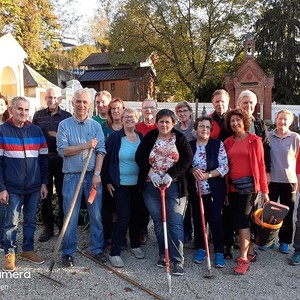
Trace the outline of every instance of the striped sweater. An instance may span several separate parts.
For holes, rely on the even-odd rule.
[[[0,191],[6,190],[9,192],[20,194],[28,194],[40,190],[41,184],[48,184],[48,150],[45,138],[41,129],[27,120],[22,128],[14,126],[12,119],[8,119],[4,124],[0,126]]]

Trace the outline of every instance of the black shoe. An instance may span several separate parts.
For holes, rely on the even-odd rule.
[[[145,245],[147,241],[148,237],[148,234],[144,232],[142,233],[140,233],[140,235],[139,240],[141,245]]]
[[[98,260],[98,261],[102,263],[106,263],[107,261],[107,259],[103,252],[101,252],[95,255],[93,255],[94,258]]]
[[[225,246],[224,249],[224,253],[223,251],[224,258],[228,260],[233,258],[233,246]]]
[[[74,264],[73,257],[71,255],[67,254],[68,255],[64,255],[62,258],[62,266],[65,267],[72,267]]]
[[[160,256],[159,260],[157,262],[157,266],[162,268],[166,267],[166,263],[165,258],[164,256]]]
[[[47,241],[54,235],[53,230],[51,230],[47,228],[45,228],[39,238],[38,241],[42,242],[46,242]]]
[[[191,241],[192,239],[192,234],[185,234],[184,237],[184,243],[187,243]]]
[[[173,275],[176,276],[183,276],[184,272],[184,269],[181,263],[174,263],[173,268]]]

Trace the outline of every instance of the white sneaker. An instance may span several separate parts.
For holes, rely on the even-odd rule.
[[[141,248],[139,247],[137,248],[131,248],[131,250],[132,254],[136,257],[135,258],[139,259],[143,259],[145,256],[145,255]]]
[[[124,267],[124,263],[121,257],[119,256],[111,256],[109,255],[108,257],[110,262],[113,267],[120,268]]]

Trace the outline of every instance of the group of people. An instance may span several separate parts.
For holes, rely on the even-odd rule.
[[[239,95],[236,109],[229,109],[229,95],[226,90],[216,90],[211,98],[215,110],[210,116],[204,115],[194,120],[192,108],[188,102],[184,101],[177,104],[174,112],[168,109],[158,110],[157,102],[146,98],[142,103],[142,121],[136,109],[127,108],[122,98],[112,98],[109,92],[101,91],[95,94],[95,103],[98,113],[93,119],[88,116],[92,103],[88,89],[82,89],[75,92],[72,101],[74,111],[73,115],[59,108],[61,97],[55,89],[49,88],[44,97],[48,108],[35,112],[31,123],[27,120],[29,112],[29,103],[24,97],[14,97],[9,108],[5,97],[0,99],[0,111],[4,124],[0,125],[0,244],[5,253],[2,270],[15,271],[17,246],[16,237],[20,212],[22,207],[24,217],[22,250],[18,257],[37,264],[42,264],[45,260],[34,251],[34,240],[36,209],[40,199],[44,230],[39,238],[39,242],[47,242],[54,234],[54,220],[52,204],[54,185],[59,203],[58,229],[61,230],[64,219],[70,209],[76,188],[80,187],[76,203],[64,237],[62,248],[62,266],[73,267],[77,243],[77,225],[82,199],[86,202],[90,223],[90,253],[101,262],[106,262],[105,249],[109,249],[108,261],[115,267],[125,267],[120,252],[128,247],[126,238],[128,230],[130,250],[137,259],[143,259],[145,255],[141,246],[147,243],[149,215],[153,220],[158,246],[158,267],[165,267],[166,263],[160,187],[166,186],[165,193],[169,254],[173,275],[184,275],[184,243],[191,239],[193,234],[196,251],[193,261],[200,265],[207,257],[198,200],[203,199],[205,214],[212,236],[215,268],[223,268],[227,259],[233,259],[234,236],[238,233],[240,253],[236,260],[235,274],[244,275],[258,256],[251,241],[250,214],[257,209],[259,197],[262,205],[269,200],[278,201],[288,206],[289,211],[279,232],[279,252],[287,254],[293,239],[293,212],[297,194],[300,169],[300,136],[288,129],[293,122],[293,114],[285,109],[276,115],[276,128],[269,134],[263,121],[253,116],[258,97],[248,89]],[[294,265],[300,264],[300,210],[298,205],[298,216],[294,241],[295,252],[289,262]],[[87,201],[92,187],[98,192],[92,204]],[[80,179],[85,165],[87,169],[81,184]],[[270,247],[259,247],[265,251],[274,248],[275,244]]]

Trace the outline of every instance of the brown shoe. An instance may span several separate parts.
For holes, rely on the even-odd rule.
[[[8,253],[7,255],[6,253],[4,260],[2,268],[3,271],[8,272],[14,272],[16,268],[15,263],[15,261],[16,257],[14,253]]]
[[[42,264],[46,261],[41,257],[39,256],[33,251],[24,251],[19,254],[20,258],[20,259],[29,261],[30,262],[36,264]]]

